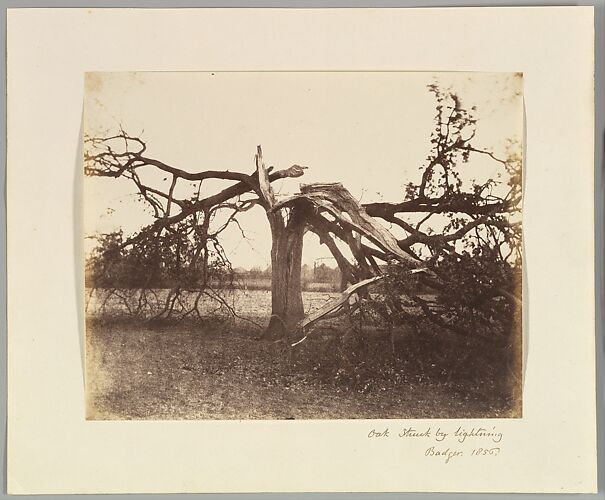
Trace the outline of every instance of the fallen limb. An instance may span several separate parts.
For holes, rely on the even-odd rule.
[[[295,332],[302,331],[314,323],[340,308],[346,303],[347,303],[350,296],[359,290],[383,279],[387,276],[385,275],[382,275],[369,278],[352,285],[342,292],[340,296],[329,302],[311,314],[308,315],[304,318],[296,325]],[[304,335],[300,340],[290,345],[293,347],[301,343],[306,339],[308,335]]]

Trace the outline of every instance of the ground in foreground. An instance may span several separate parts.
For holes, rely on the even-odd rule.
[[[393,355],[390,339],[372,338],[361,358],[348,356],[349,347],[336,335],[321,335],[304,342],[291,362],[283,344],[258,340],[250,329],[232,326],[180,324],[156,326],[128,321],[89,320],[87,334],[87,413],[89,419],[284,419],[473,418],[520,416],[510,392],[499,384],[497,374],[471,378],[458,376],[450,361],[438,347],[419,344],[416,340],[403,336],[396,341]],[[456,355],[462,364],[466,359]]]

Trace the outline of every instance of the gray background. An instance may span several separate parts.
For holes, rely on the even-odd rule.
[[[605,468],[603,464],[605,457],[605,399],[604,368],[605,352],[604,339],[605,281],[603,261],[605,247],[604,232],[605,220],[604,185],[605,109],[605,0],[581,1],[576,2],[536,0],[529,2],[511,0],[491,1],[468,0],[464,1],[448,0],[380,0],[371,2],[367,0],[280,0],[219,1],[147,0],[114,1],[100,0],[95,1],[9,0],[0,0],[2,20],[3,35],[0,41],[2,53],[6,54],[6,8],[90,7],[101,8],[106,7],[172,8],[187,7],[292,7],[301,8],[324,7],[408,7],[508,6],[591,5],[595,7],[595,41],[596,51],[595,86],[596,118],[595,141],[595,192],[596,275],[596,308],[597,330],[596,346],[597,366],[598,449],[599,469],[599,494],[590,498],[605,498]],[[0,416],[3,430],[1,434],[2,460],[0,467],[2,475],[2,487],[0,499],[9,498],[6,493],[6,289],[6,101],[4,98],[0,133],[3,159],[0,172],[4,186],[0,208],[0,219],[3,223],[0,229],[0,328],[2,335],[0,346]],[[553,498],[562,496],[547,494],[534,495],[476,494],[416,494],[412,493],[364,494],[267,494],[212,494],[160,495],[163,498],[185,498],[210,500],[253,499],[273,499],[284,498],[288,500],[319,499],[341,500],[346,499],[370,500],[411,499],[415,498],[426,499],[460,500],[466,498],[504,499],[511,497],[520,499]],[[133,500],[157,495],[65,495],[67,497],[92,499],[104,497]],[[64,495],[27,495],[20,498],[60,498]],[[2,93],[6,95],[6,67],[4,63],[1,85]],[[589,497],[587,495],[566,495],[565,498]]]

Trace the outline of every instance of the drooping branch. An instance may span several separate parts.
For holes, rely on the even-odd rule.
[[[416,265],[417,263],[411,256],[401,250],[395,237],[383,226],[367,214],[364,209],[340,183],[333,184],[314,184],[301,186],[300,193],[284,200],[276,204],[274,209],[285,207],[300,200],[304,200],[312,205],[317,211],[325,213],[329,217],[338,222],[341,227],[346,228],[366,238],[384,252],[391,255],[395,258]],[[347,241],[350,246],[354,245],[352,241]]]

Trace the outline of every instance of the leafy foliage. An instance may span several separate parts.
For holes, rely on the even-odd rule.
[[[91,288],[172,288],[177,286],[190,289],[203,287],[208,283],[224,282],[233,277],[233,272],[221,246],[214,240],[209,240],[206,245],[199,241],[188,238],[186,233],[177,231],[164,232],[155,238],[142,240],[137,245],[125,245],[124,233],[120,230],[115,232],[97,236],[98,243],[86,264],[86,285]]]

